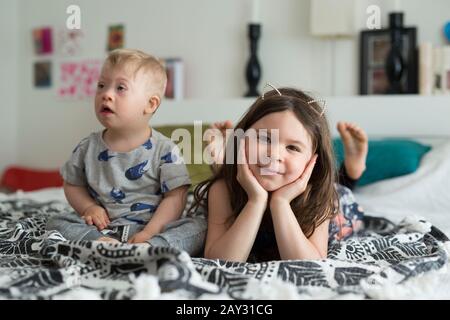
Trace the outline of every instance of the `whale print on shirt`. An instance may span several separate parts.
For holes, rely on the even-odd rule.
[[[150,213],[152,213],[156,211],[157,206],[155,205],[142,203],[138,202],[131,205],[130,209],[132,212],[135,211],[139,211],[146,210],[148,209]]]
[[[142,145],[145,149],[149,150],[152,149],[152,145],[153,147],[151,140],[152,139],[147,139],[149,140]]]
[[[99,153],[98,158],[99,161],[108,161],[109,159],[115,157],[113,156],[109,156],[108,153],[108,149],[105,150]]]
[[[142,175],[150,168],[144,169],[148,162],[148,160],[147,160],[143,162],[126,170],[125,175],[127,179],[132,180],[136,180],[142,177]]]
[[[147,222],[142,219],[132,217],[124,216],[123,218],[130,221],[134,222],[140,225],[145,225],[146,223]]]
[[[122,201],[125,197],[125,193],[119,189],[117,188],[112,188],[111,193],[110,191],[110,196],[118,203],[122,203]]]
[[[161,157],[161,160],[165,161],[165,163],[172,163],[177,160],[177,156],[171,152],[168,152],[168,153]]]
[[[163,181],[161,185],[161,192],[164,193],[168,192],[169,190],[169,189],[165,181]]]

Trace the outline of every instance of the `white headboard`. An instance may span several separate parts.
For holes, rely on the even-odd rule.
[[[370,138],[385,137],[403,137],[427,139],[450,139],[450,96],[433,96],[397,95],[395,96],[359,96],[326,98],[327,104],[327,109],[326,113],[334,136],[338,134],[335,126],[338,121],[346,121],[355,122],[365,129]],[[211,101],[199,100],[171,101],[165,100],[151,121],[152,125],[170,124],[184,124],[196,121],[211,122],[229,119],[236,122],[253,102],[252,98],[235,99]]]
[[[387,137],[406,137],[418,139],[428,143],[439,144],[443,138],[450,139],[450,95],[429,97],[419,96],[387,96],[337,97],[327,98],[327,114],[331,127],[333,136],[337,136],[335,125],[337,121],[342,120],[355,122],[365,129],[370,138]],[[41,117],[49,120],[44,126],[36,119],[30,120],[29,125],[24,123],[19,135],[18,164],[32,167],[53,168],[61,166],[67,159],[76,144],[91,132],[102,129],[93,113],[92,102],[86,102],[82,107],[78,101],[59,108],[49,108],[42,111]],[[151,121],[151,125],[174,124],[191,124],[195,121],[211,122],[229,119],[236,123],[255,99],[243,98],[236,99],[164,101]]]

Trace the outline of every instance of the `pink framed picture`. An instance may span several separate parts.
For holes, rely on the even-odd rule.
[[[86,60],[80,61],[64,62],[60,64],[59,73],[59,80],[58,97],[65,99],[82,99],[94,97],[95,95],[99,76],[102,64],[102,61],[98,60]]]
[[[42,28],[37,28],[33,30],[33,37],[35,53],[38,55],[49,54],[53,52],[52,33],[52,29],[49,27],[44,27]]]

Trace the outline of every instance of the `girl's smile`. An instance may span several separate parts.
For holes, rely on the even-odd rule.
[[[263,175],[271,176],[274,175],[282,175],[282,173],[277,170],[279,169],[267,167],[260,167],[260,174]]]
[[[258,136],[256,146],[256,150],[252,149],[252,152],[257,152],[257,159],[256,163],[249,162],[249,168],[263,188],[268,191],[274,191],[288,184],[293,182],[300,177],[312,156],[312,145],[310,136],[302,124],[291,111],[287,111],[271,113],[258,120],[250,129],[254,129],[258,132]],[[272,140],[274,130],[277,130],[278,139]],[[247,159],[249,159],[249,149],[247,146]]]

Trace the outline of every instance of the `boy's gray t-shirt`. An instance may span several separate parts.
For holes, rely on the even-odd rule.
[[[73,151],[71,157],[61,169],[61,175],[67,183],[79,186],[85,186],[93,198],[106,209],[111,221],[110,226],[115,226],[131,224],[145,224],[149,221],[162,199],[164,193],[184,185],[190,185],[191,183],[186,166],[177,146],[168,138],[152,128],[152,134],[148,141],[139,147],[129,152],[123,153],[110,151],[103,139],[103,131],[96,132],[81,141]]]

